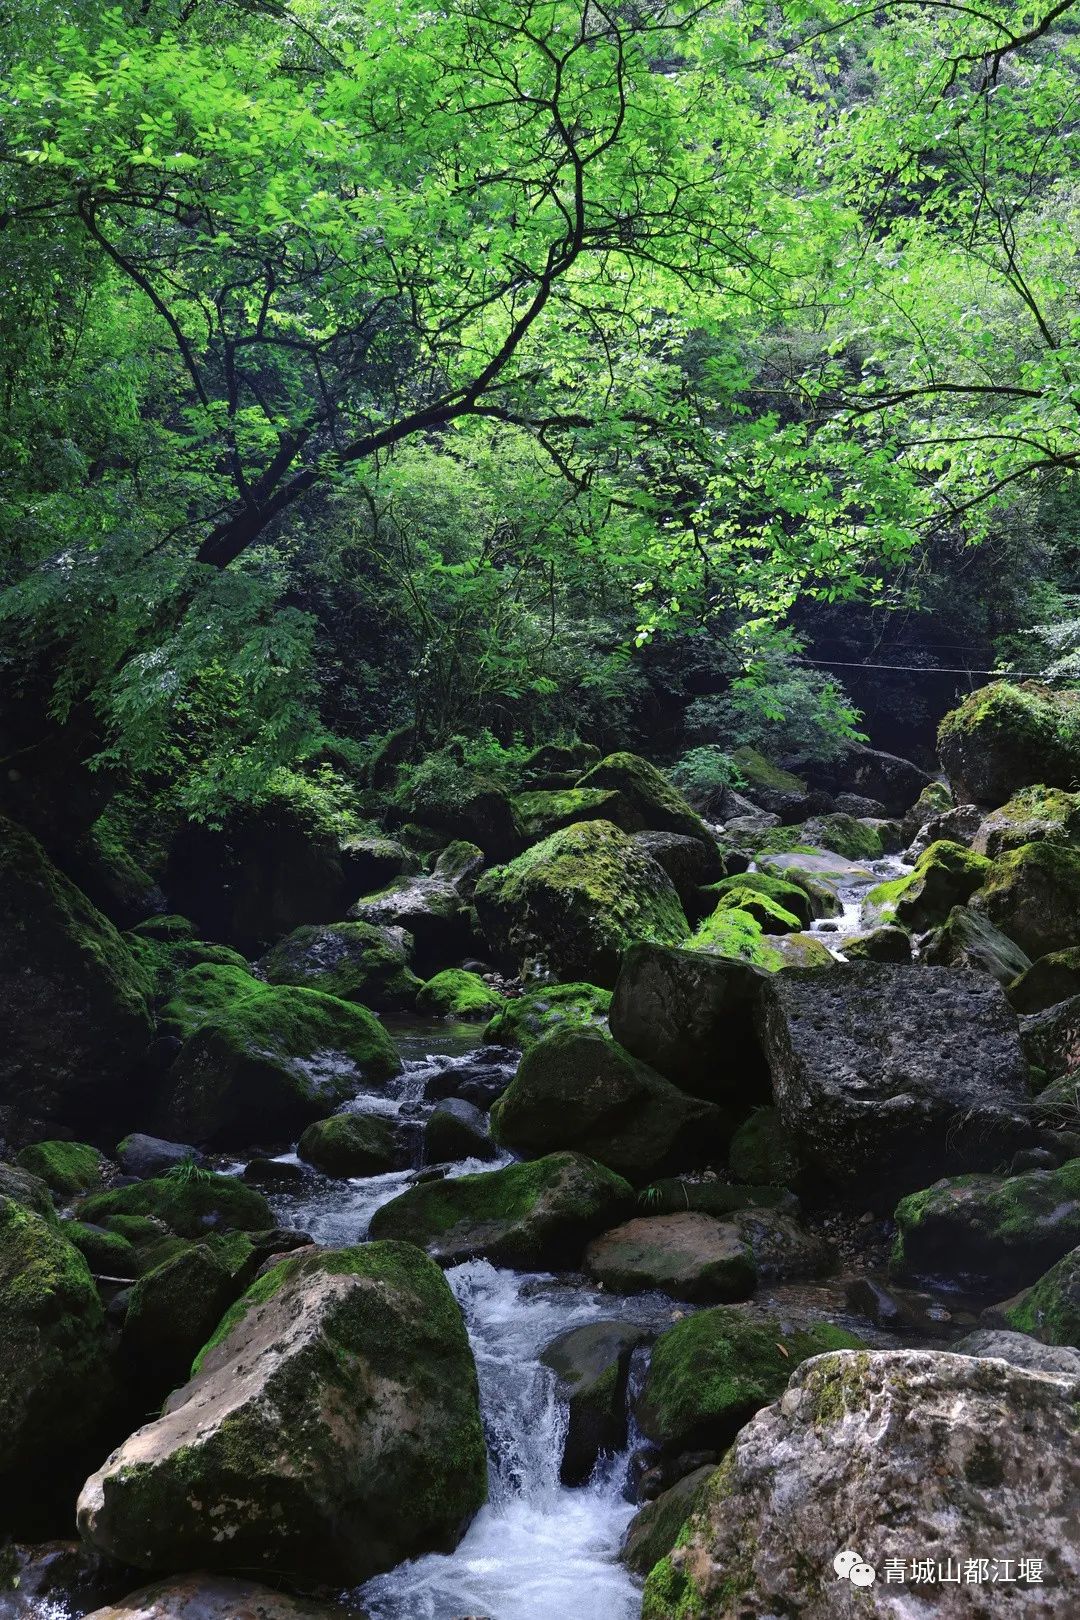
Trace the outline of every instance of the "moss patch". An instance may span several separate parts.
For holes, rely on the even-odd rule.
[[[488,1019],[504,1005],[504,998],[476,973],[460,969],[447,969],[434,976],[421,987],[416,996],[417,1010],[437,1016],[446,1016],[468,1021]]]
[[[103,1155],[94,1147],[81,1143],[53,1140],[31,1144],[20,1151],[16,1161],[21,1167],[42,1180],[56,1193],[65,1199],[101,1186],[106,1162]]]
[[[726,1446],[749,1417],[783,1393],[793,1369],[804,1360],[829,1350],[861,1348],[861,1340],[829,1323],[786,1333],[778,1320],[757,1321],[723,1306],[693,1314],[666,1331],[656,1342],[638,1410],[639,1423],[647,1437],[670,1452]]]
[[[235,1228],[250,1230],[268,1229],[274,1225],[272,1213],[262,1193],[229,1176],[205,1175],[188,1176],[172,1173],[90,1196],[79,1207],[80,1218],[98,1225],[116,1216],[155,1216],[180,1237],[196,1237],[215,1229]]]
[[[588,983],[570,983],[533,990],[507,1001],[485,1028],[484,1042],[525,1049],[556,1029],[564,1026],[605,1028],[612,998],[610,991]]]

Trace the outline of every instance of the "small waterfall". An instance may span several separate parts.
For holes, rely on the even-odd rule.
[[[568,1287],[552,1278],[498,1270],[486,1261],[473,1261],[449,1271],[448,1278],[465,1314],[476,1359],[489,1454],[491,1496],[454,1554],[421,1558],[367,1584],[358,1598],[373,1620],[556,1620],[588,1615],[588,1620],[637,1620],[641,1590],[617,1561],[618,1546],[635,1508],[624,1496],[627,1456],[608,1460],[585,1487],[570,1489],[560,1485],[559,1472],[566,1427],[566,1409],[557,1397],[554,1376],[538,1359],[543,1348],[561,1332],[584,1323],[628,1312],[628,1301],[605,1299],[583,1287]],[[637,1300],[637,1314],[647,1316],[657,1301]],[[661,1307],[670,1316],[670,1300]]]

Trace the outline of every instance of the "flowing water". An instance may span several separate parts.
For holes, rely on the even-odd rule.
[[[560,1484],[559,1471],[567,1418],[552,1372],[539,1361],[545,1346],[568,1329],[602,1319],[627,1319],[658,1330],[669,1324],[679,1307],[662,1296],[612,1297],[550,1275],[513,1272],[479,1259],[449,1270],[448,1280],[462,1308],[476,1360],[489,1458],[489,1499],[453,1555],[422,1557],[370,1582],[357,1597],[371,1620],[457,1620],[465,1615],[495,1620],[564,1620],[567,1615],[588,1615],[591,1620],[633,1620],[640,1612],[640,1588],[617,1561],[619,1544],[635,1508],[627,1492],[628,1454],[606,1459],[587,1486],[571,1489]],[[306,1231],[324,1245],[361,1242],[374,1211],[405,1188],[414,1172],[408,1171],[351,1182],[313,1176],[271,1200],[279,1223]],[[381,1094],[380,1109],[419,1122],[429,1110],[425,1092],[451,1089],[456,1075],[498,1071],[498,1054],[478,1062],[475,1030],[398,1031],[406,1071]],[[467,1160],[450,1167],[449,1175],[493,1170],[499,1164]],[[513,1072],[510,1054],[505,1055],[502,1082]],[[355,1105],[366,1109],[370,1099],[360,1096]]]
[[[577,1280],[498,1269],[478,1259],[449,1270],[447,1278],[462,1308],[476,1360],[489,1458],[489,1499],[452,1555],[428,1555],[378,1577],[348,1599],[374,1620],[634,1620],[641,1610],[641,1587],[618,1562],[619,1545],[635,1509],[627,1487],[633,1432],[626,1453],[603,1460],[586,1486],[565,1488],[558,1477],[568,1417],[553,1374],[539,1359],[546,1345],[568,1329],[595,1321],[620,1317],[659,1332],[686,1309],[663,1295],[609,1296]],[[440,1096],[462,1095],[483,1105],[511,1079],[518,1054],[478,1047],[474,1026],[401,1026],[394,1031],[405,1068],[392,1084],[359,1095],[350,1106],[395,1117],[413,1130],[417,1166],[422,1163],[422,1123]],[[324,1247],[363,1242],[375,1210],[405,1190],[416,1169],[353,1180],[330,1179],[305,1168],[303,1177],[270,1197],[279,1225],[307,1232]],[[844,938],[859,929],[862,903],[870,887],[907,869],[890,857],[839,877],[843,915],[813,926],[832,950],[841,955]],[[67,1620],[76,1610],[61,1602],[33,1603],[24,1612],[39,1620]],[[448,1168],[449,1176],[491,1171],[510,1158],[491,1161],[465,1160]],[[280,1161],[300,1165],[295,1152]]]

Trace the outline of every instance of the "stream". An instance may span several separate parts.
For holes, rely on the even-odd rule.
[[[680,1307],[665,1295],[611,1296],[546,1273],[530,1274],[496,1268],[478,1259],[449,1269],[447,1279],[463,1311],[476,1360],[489,1458],[489,1499],[453,1555],[424,1557],[371,1581],[355,1597],[372,1620],[458,1620],[465,1616],[496,1620],[563,1620],[567,1614],[588,1614],[591,1620],[634,1620],[640,1611],[640,1587],[616,1560],[622,1536],[636,1509],[627,1490],[629,1452],[606,1461],[586,1486],[572,1489],[560,1484],[559,1472],[568,1414],[557,1393],[555,1375],[539,1361],[542,1350],[565,1330],[601,1319],[624,1318],[657,1331],[670,1324]],[[310,1232],[319,1243],[338,1246],[363,1240],[375,1209],[399,1194],[415,1175],[415,1170],[355,1181],[333,1180],[310,1173],[303,1184],[270,1199],[279,1224]],[[422,1096],[434,1079],[443,1090],[452,1071],[475,1069],[478,1033],[475,1027],[437,1026],[395,1030],[406,1070],[379,1094],[379,1109],[418,1121],[427,1110]],[[449,1167],[450,1176],[497,1169],[510,1155],[496,1161],[464,1160]],[[370,1109],[374,1097],[362,1093],[355,1106]],[[514,1071],[507,1053],[504,1080]]]
[[[552,1372],[539,1360],[544,1349],[566,1330],[599,1320],[625,1319],[658,1333],[691,1308],[660,1294],[611,1296],[578,1277],[498,1269],[483,1259],[448,1269],[447,1279],[462,1309],[477,1365],[489,1463],[489,1499],[452,1555],[428,1555],[381,1575],[341,1600],[374,1620],[564,1620],[568,1616],[588,1616],[588,1620],[638,1620],[642,1587],[618,1561],[620,1542],[637,1508],[629,1487],[631,1455],[639,1441],[630,1422],[627,1451],[602,1460],[587,1485],[568,1489],[558,1478],[568,1417]],[[477,1025],[386,1021],[403,1059],[403,1073],[387,1085],[358,1094],[349,1107],[394,1116],[413,1137],[414,1165],[422,1169],[423,1122],[439,1098],[459,1094],[484,1103],[510,1082],[519,1053],[481,1045]],[[373,1213],[412,1183],[418,1168],[354,1180],[329,1178],[304,1165],[302,1176],[268,1195],[279,1226],[308,1233],[322,1246],[339,1247],[365,1241]],[[832,875],[844,912],[814,925],[814,932],[841,958],[844,938],[858,930],[863,899],[870,887],[907,869],[892,857]],[[761,1290],[757,1303],[781,1310],[791,1303],[860,1331],[870,1342],[898,1342],[847,1316],[842,1289],[827,1283]],[[446,1168],[448,1176],[493,1171],[512,1159],[506,1153],[493,1160],[465,1159]],[[54,1599],[43,1606],[27,1594],[34,1620],[71,1620],[73,1609]],[[278,1155],[278,1162],[300,1166],[295,1151]],[[219,1167],[240,1174],[246,1160]]]

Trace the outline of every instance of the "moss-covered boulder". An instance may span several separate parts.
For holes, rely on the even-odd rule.
[[[755,1026],[755,1010],[765,975],[750,964],[687,950],[675,950],[656,945],[638,945],[626,954],[612,999],[610,1017],[612,1033],[621,1046],[683,1090],[719,1104],[745,1108],[770,1097],[769,1075]]]
[[[543,744],[531,752],[523,762],[520,771],[520,778],[524,787],[530,790],[551,790],[572,786],[586,770],[600,760],[600,749],[593,744],[579,741]]]
[[[0,1197],[0,1495],[10,1486],[26,1490],[27,1480],[51,1463],[74,1454],[91,1433],[112,1391],[103,1309],[84,1257],[65,1235],[62,1226],[7,1198]]]
[[[649,1338],[646,1330],[633,1323],[615,1320],[588,1323],[565,1331],[542,1351],[540,1361],[555,1372],[561,1396],[567,1404],[568,1418],[560,1474],[564,1484],[576,1486],[587,1481],[600,1457],[614,1455],[625,1449],[627,1434],[626,1396],[632,1353]]]
[[[1080,945],[1048,953],[1032,963],[1025,958],[1026,965],[1019,970],[1008,986],[1007,992],[1009,1001],[1019,1013],[1028,1015],[1038,1013],[1080,995]]]
[[[521,794],[514,800],[528,842],[535,842],[577,822],[602,819],[621,825],[622,800],[618,791],[611,788],[568,787],[560,789],[531,791]]]
[[[108,1167],[108,1161],[97,1149],[85,1143],[51,1140],[31,1144],[21,1150],[15,1159],[18,1165],[47,1184],[54,1193],[66,1199],[102,1186]]]
[[[409,1159],[396,1121],[390,1116],[350,1111],[310,1124],[301,1135],[297,1150],[300,1158],[328,1175],[343,1177],[360,1177],[378,1175],[403,1167]]]
[[[698,927],[686,942],[686,949],[755,967],[770,973],[779,971],[786,964],[782,952],[768,937],[760,919],[736,903],[718,906]],[[758,914],[765,912],[770,903],[764,900]]]
[[[537,1156],[565,1149],[584,1153],[636,1183],[703,1160],[721,1141],[726,1122],[715,1105],[684,1093],[596,1030],[566,1029],[555,1032],[527,1049],[514,1080],[491,1109],[491,1129],[495,1141],[520,1154]]]
[[[988,878],[992,863],[962,845],[940,840],[931,845],[919,858],[912,872],[878,885],[867,895],[866,906],[868,916],[885,921],[894,921],[919,933],[943,921],[953,907],[964,905]]]
[[[496,1264],[531,1269],[576,1263],[589,1239],[630,1211],[633,1196],[629,1183],[612,1171],[579,1154],[566,1152],[491,1172],[419,1183],[375,1212],[370,1227],[372,1238],[398,1238],[425,1248],[443,1264],[451,1265],[470,1258],[485,1257]]]
[[[246,964],[242,967],[224,964],[203,963],[192,967],[182,974],[171,997],[161,1010],[158,1024],[162,1031],[184,1040],[211,1017],[228,1009],[252,996],[264,993],[267,986],[252,974]]]
[[[421,871],[420,858],[396,839],[382,834],[354,833],[342,838],[339,845],[339,856],[347,890],[351,895],[369,893],[402,876]]]
[[[484,1029],[484,1039],[487,1043],[524,1049],[561,1027],[606,1028],[612,996],[610,991],[588,983],[570,983],[540,987],[506,1001]]]
[[[736,1130],[729,1145],[728,1167],[736,1182],[751,1185],[770,1184],[791,1187],[799,1180],[799,1161],[794,1141],[785,1129],[775,1107],[756,1107]]]
[[[424,1129],[424,1162],[429,1165],[449,1164],[468,1159],[490,1160],[499,1157],[499,1150],[490,1137],[486,1115],[474,1104],[462,1098],[454,1097],[441,1100],[427,1119]]]
[[[275,1225],[269,1206],[262,1194],[233,1177],[205,1172],[176,1172],[127,1185],[85,1198],[77,1209],[83,1221],[105,1224],[113,1216],[154,1216],[178,1236],[193,1238],[224,1229],[259,1230]]]
[[[405,807],[412,821],[436,831],[446,839],[467,842],[477,846],[489,861],[506,861],[519,852],[525,841],[525,834],[515,802],[504,789],[481,773],[472,776],[463,771],[454,795],[431,792],[426,784],[420,791],[406,791]]]
[[[1080,774],[1080,694],[1074,691],[1057,691],[1034,682],[997,682],[974,692],[942,720],[938,735],[939,755],[958,802],[1002,805],[1024,787],[1037,784],[1070,789]]]
[[[817,908],[809,892],[799,884],[782,877],[762,872],[748,872],[724,878],[710,886],[709,892],[716,897],[716,903],[733,894],[740,895],[750,892],[762,895],[786,912],[794,916],[800,928],[807,928],[816,916],[826,914]],[[737,900],[735,904],[743,904],[743,900]]]
[[[1019,1303],[1005,1312],[1011,1326],[1047,1344],[1080,1347],[1080,1246],[1071,1250],[1036,1281]]]
[[[134,1433],[86,1483],[79,1502],[79,1528],[85,1539],[113,1559],[151,1569],[266,1570],[281,1578],[351,1587],[411,1556],[452,1550],[487,1494],[487,1466],[474,1365],[459,1307],[437,1267],[409,1244],[373,1244],[288,1258],[260,1280],[226,1315],[199,1357],[192,1381],[171,1395],[160,1418]]]
[[[797,1330],[774,1318],[759,1318],[722,1306],[691,1315],[664,1332],[654,1345],[648,1374],[636,1407],[637,1422],[646,1438],[669,1453],[725,1447],[755,1412],[779,1397],[796,1366],[811,1357],[835,1350],[861,1348],[861,1340],[826,1322]]]
[[[1004,986],[1009,986],[1030,966],[1030,959],[1020,947],[981,913],[964,904],[952,908],[942,925],[934,930],[923,944],[919,958],[929,964],[972,968],[987,973]]]
[[[765,934],[777,936],[800,931],[803,925],[800,917],[789,910],[780,902],[769,895],[735,879],[732,888],[720,898],[716,910],[722,913],[728,910],[735,910],[754,919]],[[701,928],[708,930],[707,918]]]
[[[13,823],[0,816],[0,1024],[5,1032],[0,1058],[0,1103],[18,1116],[60,1120],[68,1126],[124,1111],[133,1096],[133,1068],[149,1043],[151,1028],[146,999],[148,980],[112,923],[53,865],[35,839]]]
[[[48,1185],[39,1177],[18,1165],[0,1161],[0,1196],[20,1204],[49,1219],[55,1219],[54,1201]]]
[[[998,1298],[1030,1282],[1080,1243],[1080,1162],[1077,1158],[1054,1170],[1036,1170],[1010,1177],[971,1175],[944,1179],[900,1201],[895,1212],[897,1232],[890,1266],[898,1277],[959,1280],[981,1291],[993,1290]]]
[[[800,776],[779,766],[753,747],[743,745],[733,750],[732,757],[749,798],[763,809],[786,820],[794,820],[806,814],[809,791],[806,781]]]
[[[577,786],[582,789],[616,790],[620,800],[620,814],[610,819],[627,831],[660,831],[686,835],[700,840],[708,847],[715,845],[715,841],[701,818],[654,765],[639,756],[628,752],[619,752],[607,756],[589,769],[579,780]]]
[[[133,1286],[123,1324],[122,1343],[130,1375],[141,1387],[151,1389],[158,1400],[188,1379],[194,1358],[213,1333],[227,1308],[233,1303],[239,1291],[229,1268],[206,1244],[195,1244],[143,1275]]]
[[[459,969],[444,969],[421,986],[416,995],[416,1009],[422,1013],[465,1021],[488,1021],[504,1004],[504,997],[475,972]]]
[[[471,859],[462,863],[458,854],[463,850],[472,851],[480,867],[483,863],[482,853],[472,845],[453,845],[450,860],[441,859],[432,873],[401,876],[382,889],[358,900],[349,908],[348,917],[378,929],[404,930],[414,941],[416,966],[422,974],[435,972],[449,960],[459,959],[475,949],[475,938],[467,891],[471,890],[478,865]]]
[[[259,961],[258,967],[269,984],[299,986],[375,1008],[404,1009],[412,1006],[421,982],[408,965],[413,942],[403,928],[374,925],[358,921],[304,926],[286,937]]]
[[[401,1071],[397,1050],[376,1017],[367,1009],[309,989],[264,986],[205,1019],[184,1043],[171,1069],[163,1125],[168,1134],[222,1146],[250,1141],[254,1125],[263,1138],[287,1137],[354,1095],[362,1085],[383,1082]]]
[[[653,1501],[646,1502],[637,1512],[626,1533],[620,1555],[621,1561],[634,1573],[644,1578],[676,1545],[683,1526],[701,1502],[705,1485],[715,1472],[715,1464],[707,1463],[678,1480]]]
[[[476,887],[475,904],[488,944],[506,966],[521,966],[527,973],[541,968],[565,980],[584,980],[606,987],[614,985],[623,952],[641,939],[670,944],[683,942],[690,930],[673,884],[660,866],[637,848],[632,839],[611,823],[603,820],[572,825],[544,840],[507,865],[485,873]]]
[[[643,1598],[643,1620],[727,1620],[792,1614],[791,1593],[797,1591],[799,1620],[925,1612],[995,1616],[1010,1613],[1028,1592],[1046,1592],[1048,1615],[1061,1608],[1053,1594],[1071,1591],[1080,1572],[1080,1545],[1073,1508],[1080,1485],[1075,1380],[1031,1372],[1000,1361],[929,1351],[847,1351],[810,1358],[795,1370],[781,1399],[758,1412],[738,1434],[671,1551],[650,1573]],[[912,1535],[944,1569],[951,1548],[1026,1544],[1031,1522],[1061,1525],[1044,1549],[1041,1585],[887,1585],[885,1559],[910,1566]],[[869,1588],[838,1580],[831,1560],[838,1549],[852,1549],[873,1561],[878,1579]]]
[[[83,1256],[95,1278],[131,1279],[137,1276],[141,1268],[135,1245],[119,1233],[98,1225],[71,1219],[63,1224],[63,1233]]]
[[[1044,842],[1021,846],[1002,855],[992,865],[973,904],[1033,959],[1080,943],[1080,848]]]
[[[805,930],[773,935],[767,934],[763,938],[767,945],[778,952],[784,967],[810,968],[819,970],[835,968],[839,958],[827,947],[826,937]],[[841,942],[836,940],[838,948]]]
[[[982,821],[972,841],[972,849],[993,858],[1026,844],[1046,840],[1056,843],[1075,843],[1080,841],[1080,794],[1043,786],[1034,786],[1023,789],[1005,804],[989,813]]]
[[[924,827],[953,808],[955,803],[951,789],[943,781],[933,780],[925,785],[914,802],[903,813],[901,824],[901,837],[905,847],[913,842]]]
[[[796,825],[776,828],[768,831],[755,841],[755,848],[763,852],[782,853],[806,853],[821,848],[852,862],[875,860],[889,852],[888,845],[898,846],[899,839],[886,834],[892,824],[858,818],[840,813],[818,815]]]

